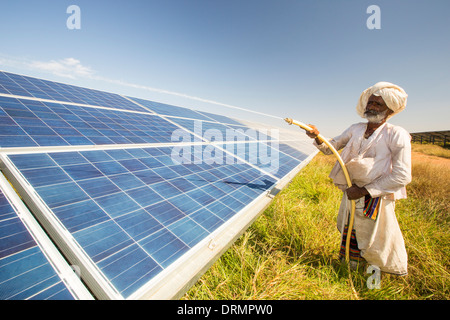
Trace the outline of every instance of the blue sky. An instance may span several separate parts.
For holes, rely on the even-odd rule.
[[[378,81],[389,81],[402,86],[409,96],[407,109],[389,121],[413,132],[449,129],[450,107],[446,95],[450,88],[450,44],[449,1],[379,0],[272,0],[191,0],[129,1],[1,0],[0,8],[0,69],[8,71],[222,114],[284,126],[280,120],[226,107],[222,104],[248,109],[281,117],[291,117],[303,122],[315,124],[325,136],[336,136],[351,124],[362,120],[355,112],[356,102],[362,91]],[[370,15],[365,10],[375,3],[381,10],[381,30],[369,30],[365,24]],[[81,30],[67,29],[66,22],[70,15],[65,12],[72,3],[81,9]]]

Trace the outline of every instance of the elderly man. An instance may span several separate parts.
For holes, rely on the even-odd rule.
[[[337,219],[338,228],[342,235],[340,256],[344,256],[347,230],[351,205],[349,200],[355,200],[356,208],[350,246],[350,261],[365,261],[369,264],[379,267],[381,271],[401,275],[407,274],[407,255],[402,234],[394,212],[395,200],[406,198],[406,191],[405,187],[411,180],[411,138],[408,132],[404,129],[386,122],[390,117],[404,110],[407,100],[407,95],[403,89],[393,84],[386,82],[380,82],[362,92],[357,105],[357,111],[360,116],[368,120],[351,126],[340,135],[329,142],[338,150],[342,149],[341,157],[346,166],[352,181],[352,187],[348,188],[346,181],[339,163],[334,166],[330,174],[334,182],[344,193]],[[315,126],[311,125],[312,130],[307,133],[308,137],[315,138],[314,145],[325,154],[332,154],[331,150],[316,137],[320,133]]]

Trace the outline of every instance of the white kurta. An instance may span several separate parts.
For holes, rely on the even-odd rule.
[[[361,251],[361,255],[368,263],[379,267],[382,271],[397,274],[407,274],[407,255],[402,234],[395,215],[395,200],[406,198],[406,191],[405,187],[411,180],[411,138],[408,132],[402,128],[388,123],[383,124],[367,139],[363,138],[368,123],[357,123],[348,128],[339,136],[329,141],[337,151],[342,149],[341,157],[346,166],[353,183],[366,188],[372,198],[381,197],[380,209],[376,221],[363,215],[364,197],[356,201],[356,208],[354,224],[358,246]],[[347,222],[351,206],[345,193],[347,185],[340,166],[337,161],[329,176],[339,188],[345,192],[340,206],[337,222],[338,229],[342,233]],[[319,146],[314,142],[317,148],[325,154],[332,154],[331,150],[323,143]]]

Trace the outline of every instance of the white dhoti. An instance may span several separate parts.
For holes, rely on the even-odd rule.
[[[354,221],[354,228],[356,235],[357,246],[361,252],[361,256],[366,260],[368,264],[379,267],[381,271],[401,275],[407,274],[407,255],[403,238],[398,222],[395,215],[395,201],[381,198],[378,215],[376,220],[371,219],[363,214],[364,202],[364,197],[355,201],[356,205]],[[338,215],[337,226],[339,231],[344,235],[344,228],[348,223],[348,217],[351,208],[351,204],[344,191]]]

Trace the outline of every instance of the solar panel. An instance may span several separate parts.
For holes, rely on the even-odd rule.
[[[0,147],[58,146],[112,144],[161,143],[169,143],[171,134],[178,126],[148,112],[135,112],[113,109],[105,109],[45,102],[31,100],[0,97],[0,105],[2,110],[0,114]]]
[[[0,300],[59,300],[92,299],[92,297],[76,277],[70,267],[59,254],[50,241],[40,228],[23,204],[17,201],[17,197],[11,189],[3,175],[0,175],[0,296]],[[16,202],[14,207],[6,195],[7,191]]]
[[[206,269],[252,222],[271,201],[273,191],[281,189],[318,151],[292,131],[151,101],[67,85],[4,72],[0,72],[0,158],[3,171],[34,215],[71,264],[80,267],[82,280],[97,299],[116,299],[173,298],[183,293]]]
[[[131,102],[126,98],[116,94],[78,87],[74,86],[50,81],[33,78],[5,72],[0,72],[0,81],[2,85],[10,95],[28,97],[54,101],[63,101],[69,103],[73,103],[97,106],[104,106],[117,109],[141,111],[147,111],[135,103]]]

